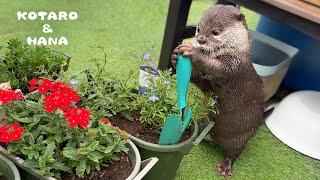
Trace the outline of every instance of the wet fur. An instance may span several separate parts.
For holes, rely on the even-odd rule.
[[[199,44],[193,45],[191,56],[193,62],[192,81],[195,84],[205,93],[213,91],[218,97],[219,109],[219,115],[214,119],[215,123],[211,133],[214,142],[222,146],[226,153],[226,157],[232,162],[238,158],[245,146],[247,142],[256,132],[261,122],[263,114],[263,86],[262,81],[254,69],[250,57],[250,40],[247,27],[244,16],[239,10],[232,6],[216,5],[205,12],[198,25],[196,36],[205,36],[208,41],[204,44]],[[221,33],[217,36],[211,35],[213,30],[217,30]]]
[[[216,143],[221,145],[226,152],[227,156],[233,161],[239,156],[246,143],[255,133],[261,122],[263,111],[263,99],[262,82],[253,67],[250,57],[250,41],[246,24],[243,15],[233,6],[217,5],[205,12],[199,24],[200,31],[197,35],[201,33],[210,36],[212,29],[218,28],[221,33],[216,40],[212,40],[214,44],[208,44],[213,51],[208,53],[199,48],[196,51],[193,57],[195,60],[193,64],[194,70],[192,80],[203,92],[213,91],[218,96],[219,110],[219,114],[215,119],[215,125],[212,131],[212,138]]]

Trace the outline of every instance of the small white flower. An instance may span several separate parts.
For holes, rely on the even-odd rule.
[[[77,86],[78,82],[79,81],[75,79],[71,79],[69,82],[71,86],[71,87],[75,88]]]
[[[149,53],[144,53],[143,56],[143,60],[149,60],[151,58],[151,54]]]
[[[153,95],[149,97],[149,101],[150,100],[153,102],[155,102],[159,100],[159,97],[155,96],[157,95]]]

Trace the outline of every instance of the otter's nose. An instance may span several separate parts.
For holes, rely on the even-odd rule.
[[[199,35],[198,37],[197,35],[197,40],[199,44],[204,44],[206,41],[206,37],[201,35]]]

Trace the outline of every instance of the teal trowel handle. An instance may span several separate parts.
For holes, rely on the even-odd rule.
[[[178,103],[178,109],[181,110],[187,106],[187,95],[188,87],[190,80],[192,68],[191,60],[190,57],[179,55],[178,56],[178,57],[176,69],[177,89]]]
[[[177,90],[178,108],[181,114],[182,115],[177,115],[171,114],[167,116],[165,123],[163,127],[160,135],[159,144],[164,145],[173,144],[177,144],[181,138],[191,119],[192,114],[193,110],[187,110],[187,95],[188,87],[191,75],[191,70],[192,66],[190,57],[185,57],[178,55],[177,67],[176,68]]]
[[[186,113],[185,111],[187,106],[187,95],[188,87],[190,80],[192,68],[192,65],[190,57],[179,55],[178,56],[178,57],[176,69],[177,89],[178,103],[178,108],[181,112],[182,110],[182,120],[184,120]]]

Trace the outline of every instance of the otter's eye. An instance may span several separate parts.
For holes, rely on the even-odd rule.
[[[213,29],[212,34],[215,36],[219,35],[220,31],[219,33],[219,30],[214,30]]]
[[[197,33],[201,32],[200,31],[199,27],[197,27]]]

